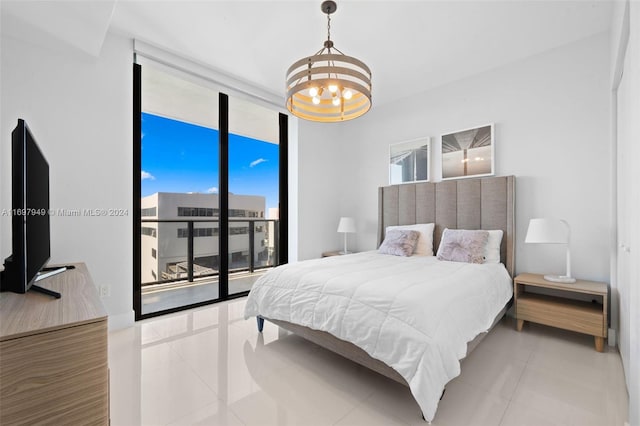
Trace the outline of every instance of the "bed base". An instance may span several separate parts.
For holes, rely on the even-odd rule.
[[[262,332],[265,319],[280,327],[333,352],[402,384],[408,386],[406,380],[395,370],[383,362],[370,356],[367,352],[352,343],[339,339],[327,332],[316,330],[303,326],[284,321],[265,318],[258,316],[257,321],[258,332]],[[511,300],[499,313],[495,318],[489,330],[480,334],[467,344],[467,351],[465,356],[467,356],[475,349],[488,333],[505,315],[511,304]]]

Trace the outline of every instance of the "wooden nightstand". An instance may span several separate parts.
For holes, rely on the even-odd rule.
[[[546,281],[542,275],[525,273],[517,276],[514,281],[514,301],[516,309],[517,330],[521,331],[525,321],[529,321],[591,335],[595,338],[595,349],[599,352],[604,352],[604,340],[607,336],[607,309],[608,287],[606,283],[578,280],[574,283],[568,284]],[[527,292],[527,288],[535,287],[552,289],[570,294],[583,294],[592,295],[597,303],[572,300],[561,297],[544,295]]]

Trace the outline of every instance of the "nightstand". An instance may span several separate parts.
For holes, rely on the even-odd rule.
[[[608,287],[607,283],[579,280],[570,284],[552,282],[544,280],[543,275],[525,273],[517,276],[514,281],[514,301],[516,309],[517,330],[521,331],[525,321],[533,322],[595,336],[595,349],[599,352],[604,352],[604,340],[607,336],[607,309]],[[545,288],[564,293],[568,296],[579,294],[591,295],[595,302],[577,301],[558,296],[543,295],[526,291],[534,288]]]
[[[337,251],[327,251],[322,253],[322,257],[340,256],[343,255],[340,250],[335,250]],[[353,254],[353,252],[350,252],[346,254]]]

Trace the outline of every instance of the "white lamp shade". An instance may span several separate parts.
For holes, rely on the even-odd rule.
[[[524,243],[567,244],[569,243],[569,232],[570,232],[568,223],[564,220],[551,218],[536,218],[530,220],[527,233]]]
[[[337,232],[346,233],[355,233],[356,231],[355,221],[354,218],[348,217],[341,217],[340,220],[338,227]]]

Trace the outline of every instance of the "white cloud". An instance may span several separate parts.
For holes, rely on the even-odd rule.
[[[217,194],[218,192],[218,188],[216,187],[210,187],[212,188],[208,188],[206,192],[212,194],[210,193]]]
[[[150,180],[155,180],[155,177],[150,173],[143,170],[142,172],[141,170],[141,180],[149,179]]]
[[[252,168],[256,166],[261,163],[269,161],[263,158],[258,158],[260,159],[254,160],[254,161],[250,163],[250,167]]]

